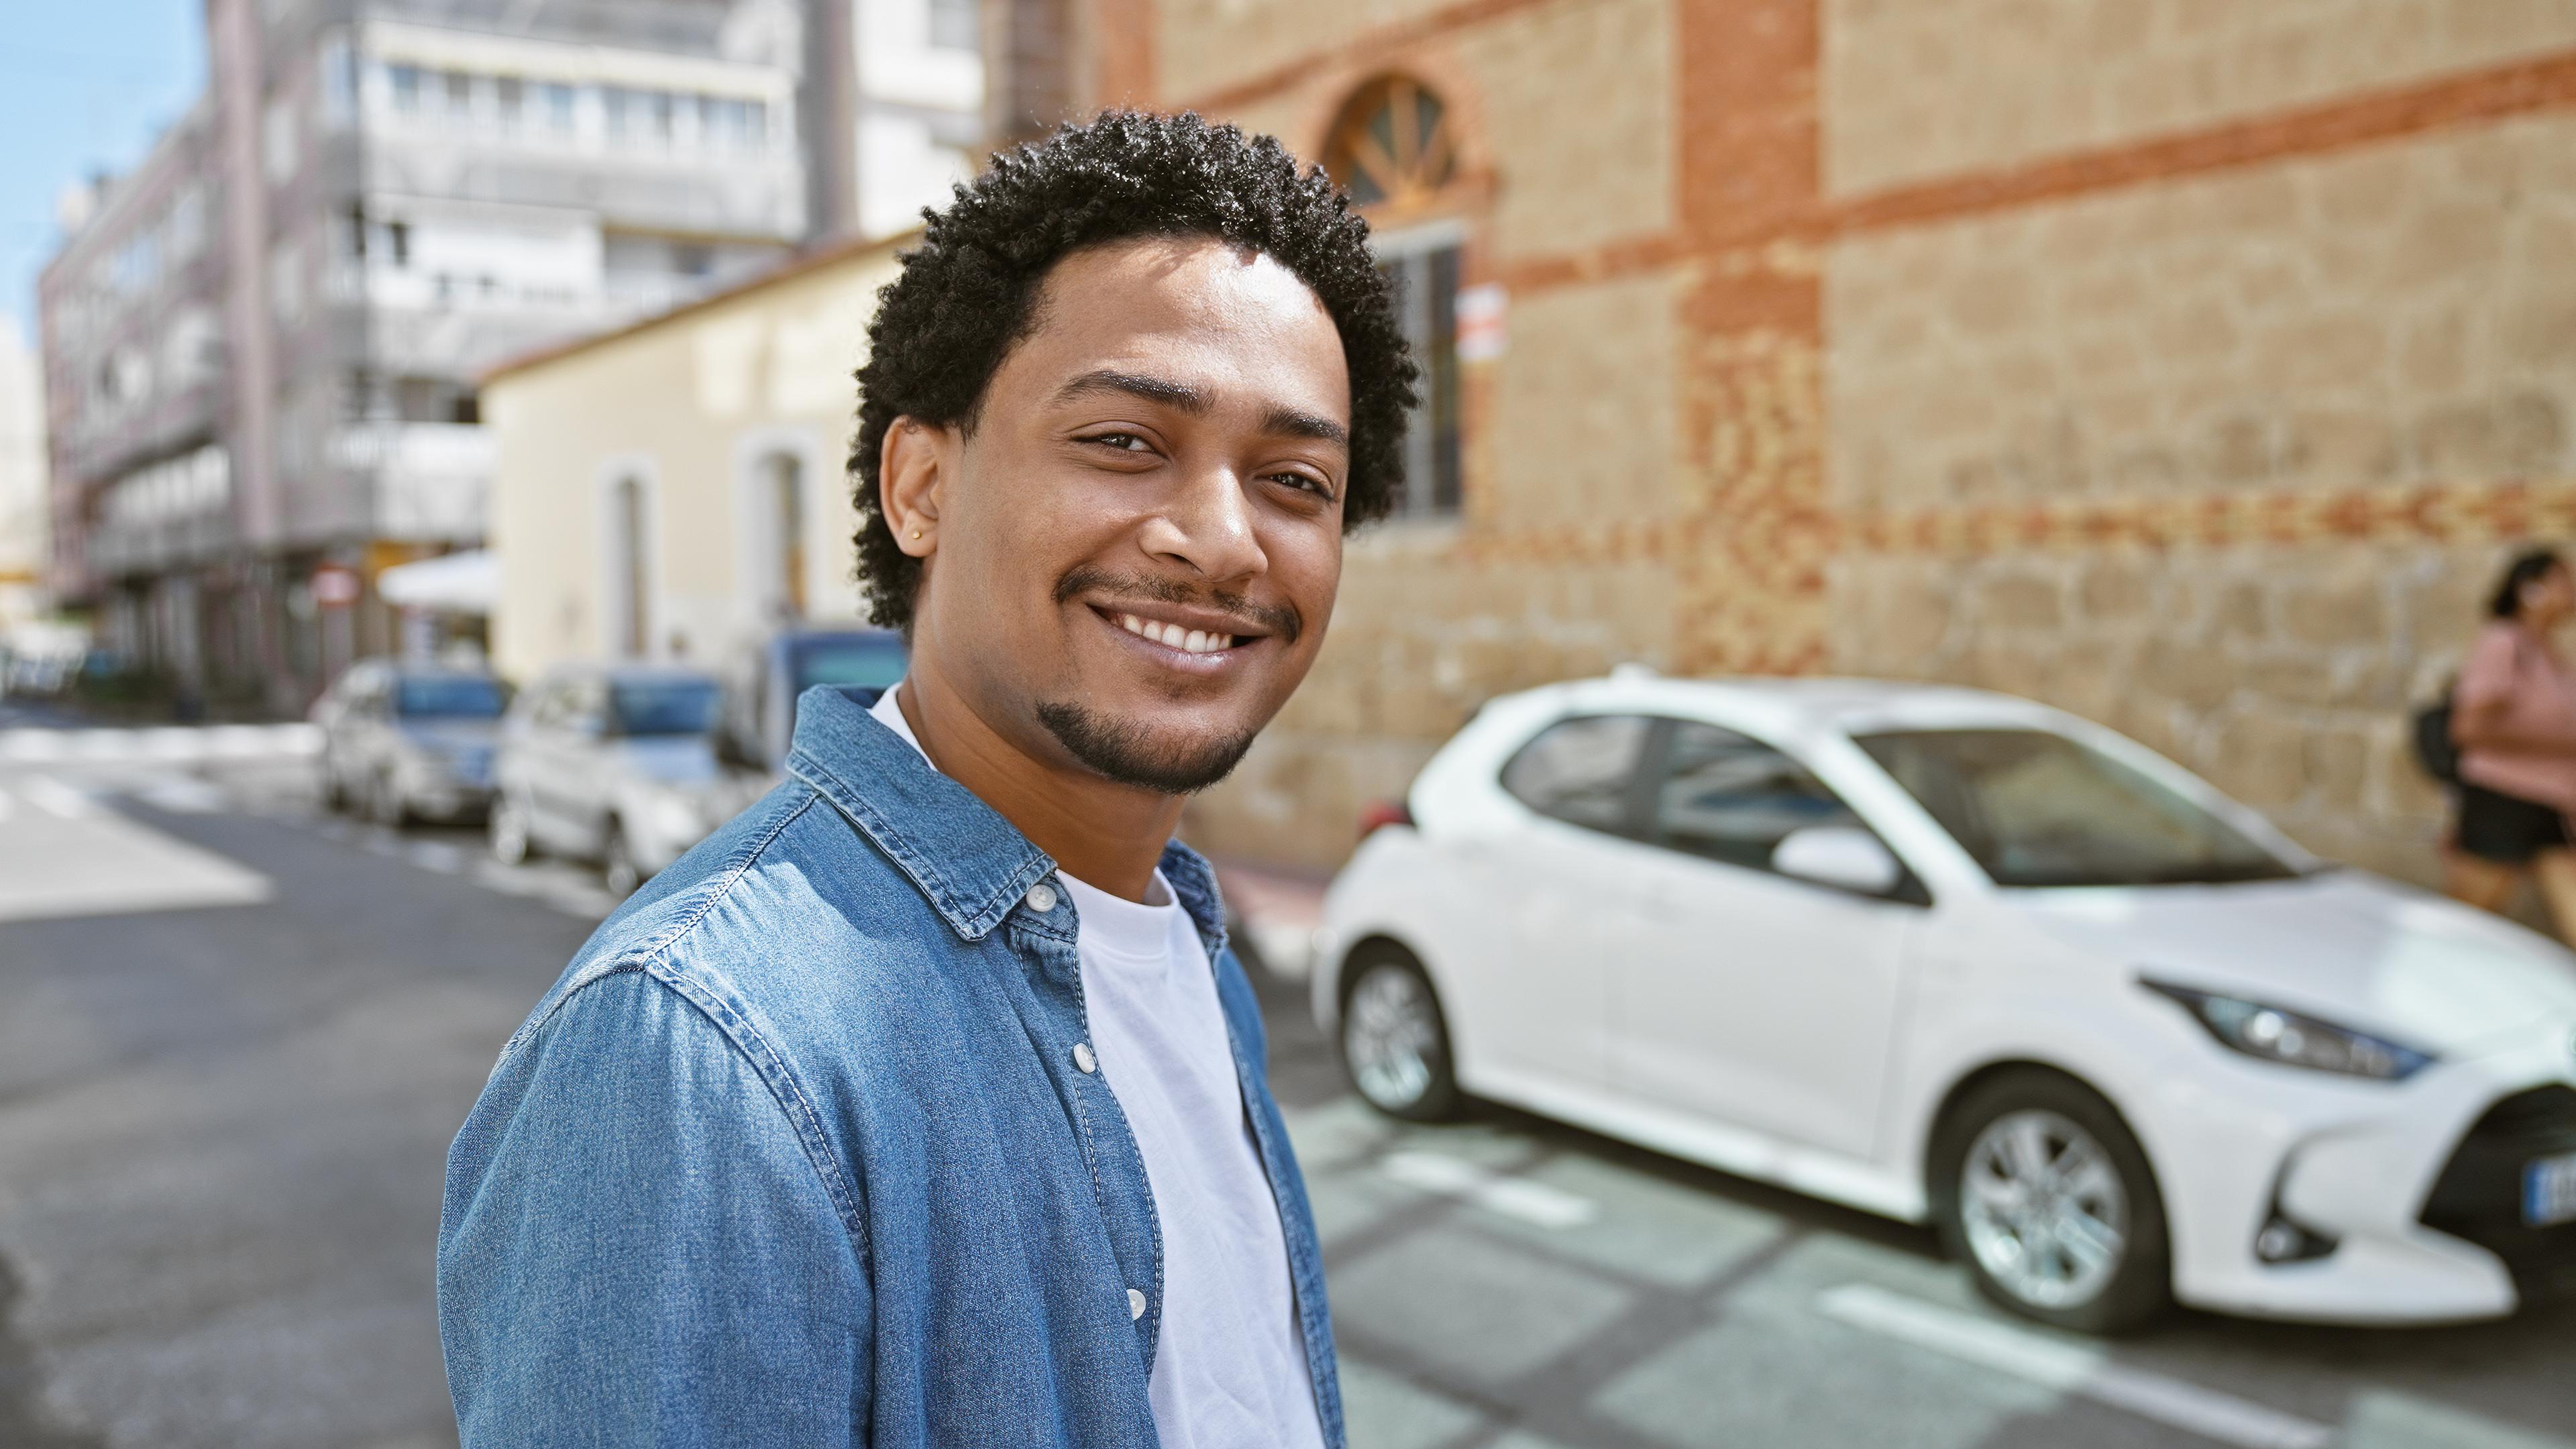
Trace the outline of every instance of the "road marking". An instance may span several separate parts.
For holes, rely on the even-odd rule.
[[[413,842],[409,847],[408,856],[415,865],[443,874],[456,874],[463,870],[468,859],[467,852],[459,846],[443,841],[422,840]]]
[[[1851,1284],[1824,1292],[1816,1302],[1823,1313],[1847,1324],[2123,1410],[2213,1440],[2252,1449],[2325,1449],[2335,1436],[2332,1427],[2213,1390],[2111,1362],[2103,1351],[1930,1304],[1869,1285]]]
[[[19,785],[19,795],[38,809],[62,819],[81,819],[95,814],[96,806],[85,793],[50,776],[34,775],[22,780]]]
[[[1418,1151],[1396,1151],[1379,1158],[1379,1170],[1393,1181],[1427,1192],[1454,1197],[1490,1211],[1554,1230],[1589,1224],[1597,1216],[1598,1208],[1591,1200],[1541,1184],[1514,1178],[1447,1155]]]
[[[227,805],[227,797],[221,790],[203,781],[178,776],[165,776],[145,781],[127,790],[137,800],[169,813],[202,814],[218,813]]]

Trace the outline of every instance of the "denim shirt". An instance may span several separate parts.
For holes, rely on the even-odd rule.
[[[1165,1289],[1159,1221],[1137,1145],[1107,1080],[1075,1063],[1088,1038],[1070,894],[1049,883],[1055,862],[865,712],[876,692],[818,688],[802,696],[786,782],[660,875],[601,926],[509,1043],[451,1151],[438,1251],[439,1306],[447,1372],[464,1445],[1152,1446],[1157,1440],[1147,1393]],[[1251,1132],[1277,1201],[1316,1404],[1328,1445],[1345,1443],[1321,1263],[1305,1191],[1265,1075],[1265,1039],[1250,981],[1226,945],[1215,881],[1205,862],[1175,841],[1161,863],[1213,962]]]

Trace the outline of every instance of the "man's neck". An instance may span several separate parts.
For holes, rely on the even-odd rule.
[[[923,669],[919,660],[898,689],[897,704],[931,763],[999,813],[1070,875],[1102,891],[1131,901],[1146,902],[1164,846],[1179,823],[1181,799],[1111,782],[1077,766],[1056,765],[1033,757],[994,729],[933,669]]]

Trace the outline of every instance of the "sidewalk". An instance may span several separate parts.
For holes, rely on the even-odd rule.
[[[1300,982],[1310,978],[1313,965],[1313,936],[1321,922],[1323,898],[1330,876],[1220,860],[1213,862],[1242,954],[1254,958],[1273,975]]]

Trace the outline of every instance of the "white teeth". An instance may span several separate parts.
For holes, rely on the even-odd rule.
[[[1186,629],[1176,624],[1164,624],[1143,619],[1131,614],[1117,615],[1118,624],[1127,631],[1176,649],[1195,654],[1214,652],[1231,647],[1234,642],[1234,635]]]

